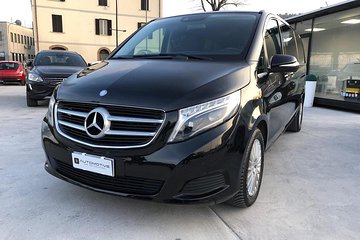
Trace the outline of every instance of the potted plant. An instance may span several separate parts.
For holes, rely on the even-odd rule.
[[[314,74],[310,74],[306,76],[305,81],[305,96],[304,107],[312,107],[313,105],[315,94],[317,79],[317,78]]]

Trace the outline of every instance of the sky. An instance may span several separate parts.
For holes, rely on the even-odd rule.
[[[231,7],[226,10],[264,10],[278,14],[283,13],[304,13],[344,1],[345,0],[242,0],[247,4],[237,8]],[[15,20],[20,20],[24,26],[31,27],[32,19],[30,0],[14,0],[8,1],[4,0],[0,0],[0,21],[15,22]],[[170,16],[200,11],[200,0],[163,0],[163,16]],[[87,0],[76,0],[79,1],[89,1]],[[131,1],[129,0],[119,0],[122,1]]]

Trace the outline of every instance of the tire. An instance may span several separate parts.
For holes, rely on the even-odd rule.
[[[30,107],[34,107],[38,105],[38,104],[37,100],[33,99],[29,97],[28,93],[26,93],[26,98],[27,106]]]
[[[263,171],[264,165],[264,140],[261,131],[257,128],[253,133],[246,148],[244,155],[244,159],[241,164],[240,173],[240,186],[238,191],[227,203],[233,206],[241,208],[246,208],[251,206],[256,200],[260,189]]]
[[[303,102],[301,101],[299,105],[297,113],[296,113],[291,121],[291,122],[287,128],[287,131],[295,132],[299,132],[301,129],[303,118]]]
[[[25,80],[21,80],[23,81],[20,81],[20,85],[23,86],[25,85]]]

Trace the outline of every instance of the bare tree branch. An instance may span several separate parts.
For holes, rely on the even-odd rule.
[[[240,5],[245,5],[245,1],[247,0],[204,0],[200,0],[201,4],[201,8],[206,12],[207,11],[206,8],[205,3],[206,3],[210,6],[212,11],[218,11],[222,8],[228,5],[232,5],[236,7]],[[197,1],[199,0],[195,0],[193,1]]]
[[[203,0],[201,0],[201,6],[204,12],[206,12],[206,8],[205,8]]]

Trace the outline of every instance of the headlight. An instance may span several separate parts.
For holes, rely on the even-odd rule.
[[[28,76],[28,80],[36,82],[41,82],[44,80],[38,75],[33,73],[29,73]]]
[[[54,106],[56,101],[55,100],[54,94],[53,94],[50,99],[48,109],[48,113],[47,111],[46,118],[48,119],[48,123],[49,125],[54,126]]]
[[[240,101],[240,91],[236,91],[230,95],[204,103],[179,110],[179,118],[177,123],[169,139],[169,142],[181,141],[191,137],[199,133],[209,129],[217,126],[226,121],[234,115],[238,108]]]

